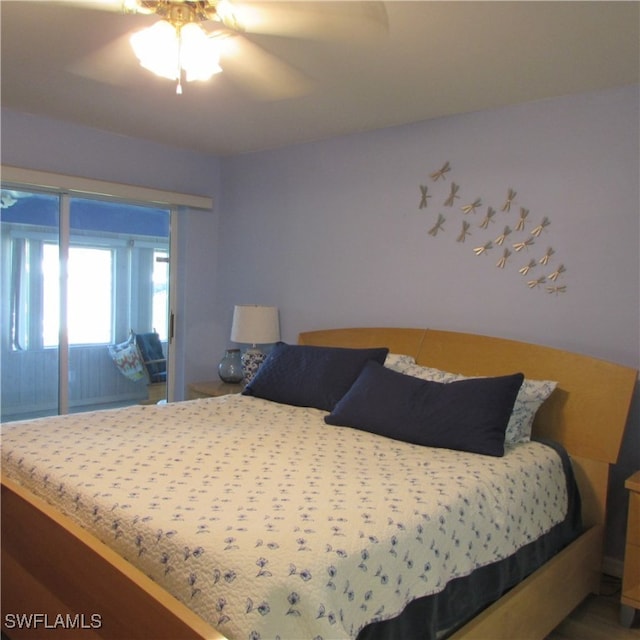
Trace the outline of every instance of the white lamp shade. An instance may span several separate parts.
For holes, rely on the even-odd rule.
[[[275,343],[280,340],[279,319],[278,308],[273,306],[247,305],[235,305],[234,310],[231,334],[231,341],[238,343],[245,343],[254,345]]]

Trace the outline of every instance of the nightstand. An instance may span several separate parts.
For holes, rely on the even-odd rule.
[[[623,578],[621,600],[620,623],[627,627],[633,626],[635,617],[640,606],[640,470],[625,481],[625,486],[629,491],[629,503]]]
[[[226,383],[221,380],[197,382],[188,384],[188,400],[200,398],[217,397],[226,395],[239,393],[244,389],[244,384],[236,384]]]

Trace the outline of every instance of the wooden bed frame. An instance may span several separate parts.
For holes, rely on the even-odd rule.
[[[378,328],[356,328],[306,332],[299,335],[299,344],[354,347],[388,346],[391,352],[413,355],[418,363],[466,375],[497,375],[521,371],[530,379],[550,379],[558,381],[558,387],[536,415],[534,434],[561,442],[570,453],[581,492],[586,530],[577,540],[456,633],[454,639],[542,639],[591,592],[597,592],[600,578],[609,466],[616,461],[637,376],[635,369],[584,356],[536,345],[483,336],[424,329]],[[76,628],[47,628],[45,637],[181,640],[202,639],[223,640],[223,636],[101,542],[14,482],[2,477],[2,628],[12,640],[20,638],[43,638],[43,626],[19,629],[14,614],[47,614],[49,627],[67,613]],[[92,628],[91,614],[99,614],[99,628]]]

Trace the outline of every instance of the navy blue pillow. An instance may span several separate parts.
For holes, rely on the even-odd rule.
[[[369,362],[347,394],[340,400],[331,414],[324,418],[327,424],[352,427],[415,444],[459,450],[495,456],[503,456],[505,432],[517,394],[524,379],[521,373],[501,377],[469,379],[448,383],[426,381],[388,369],[375,363]]]
[[[350,388],[362,370],[367,361],[374,360],[382,365],[388,352],[387,348],[356,349],[277,343],[252,380],[242,393],[280,403],[298,406],[313,407],[327,411],[332,411],[336,404]]]

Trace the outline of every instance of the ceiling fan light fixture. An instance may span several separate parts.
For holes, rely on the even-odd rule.
[[[187,81],[207,80],[222,70],[219,64],[219,52],[215,38],[209,37],[198,24],[191,22],[181,25],[174,25],[164,19],[148,28],[133,34],[130,40],[133,49],[142,66],[157,75],[178,82],[177,92],[181,93],[181,80],[183,70]]]
[[[140,62],[141,66],[159,76],[173,80],[177,79],[180,73],[179,56],[179,41],[177,31],[169,22],[162,20],[147,28],[131,35],[130,42],[136,56]]]
[[[196,23],[188,23],[180,29],[180,64],[185,73],[187,81],[208,80],[214,75],[222,71],[219,62],[219,51],[215,37],[208,36]]]

